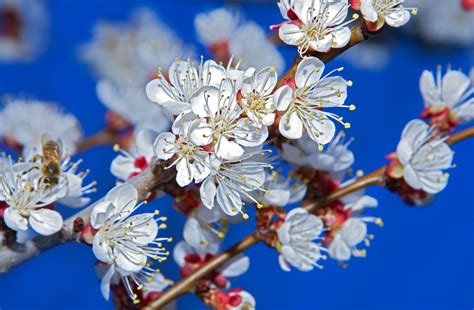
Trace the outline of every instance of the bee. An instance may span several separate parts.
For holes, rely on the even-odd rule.
[[[40,171],[43,176],[43,182],[47,185],[52,187],[59,183],[59,179],[61,172],[61,161],[62,145],[61,140],[54,141],[48,134],[43,134],[42,139],[42,163]]]

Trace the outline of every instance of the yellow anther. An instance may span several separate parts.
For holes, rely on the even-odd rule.
[[[362,177],[364,174],[365,173],[361,170],[357,170],[356,172],[356,176],[358,177]]]
[[[263,205],[259,203],[257,203],[257,208],[259,209],[263,208]]]
[[[356,108],[357,107],[353,104],[352,103],[349,107],[350,112],[351,111],[354,111]]]
[[[351,127],[351,124],[349,123],[345,123],[344,126],[347,130],[348,129]]]
[[[319,144],[318,145],[318,149],[321,153],[324,149],[324,146]]]
[[[415,8],[411,10],[411,12],[413,15],[417,15],[418,11],[418,10],[419,9]]]
[[[381,218],[377,218],[374,223],[380,227],[383,227],[384,224]]]
[[[218,236],[220,239],[224,238],[225,234],[222,232],[218,232]]]
[[[159,210],[155,210],[154,213],[155,215],[159,215],[160,213],[160,211]]]
[[[116,153],[117,152],[121,149],[120,148],[119,144],[115,144],[113,147],[113,149]]]
[[[243,215],[243,219],[245,219],[245,220],[249,219],[249,215],[245,213]]]
[[[350,79],[349,81],[348,79],[347,84],[349,87],[353,86],[353,83]]]
[[[358,19],[359,18],[359,14],[355,13],[352,15],[353,20],[354,19]]]

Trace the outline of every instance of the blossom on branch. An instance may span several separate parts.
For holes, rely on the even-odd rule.
[[[117,186],[110,191],[103,200],[96,204],[92,210],[90,218],[92,227],[97,230],[93,240],[93,251],[97,259],[111,266],[102,279],[101,290],[104,298],[108,299],[111,280],[115,273],[119,274],[131,299],[138,303],[137,295],[133,291],[132,285],[136,282],[139,287],[143,286],[146,280],[154,275],[155,271],[151,266],[153,260],[160,262],[166,260],[168,253],[162,246],[163,241],[171,241],[171,238],[157,238],[160,229],[166,228],[164,222],[158,226],[157,222],[166,221],[165,217],[153,218],[158,212],[130,215],[143,204],[137,204],[138,198],[138,191],[131,185],[126,183]]]
[[[408,8],[403,6],[404,0],[360,0],[360,10],[369,30],[376,31],[382,28],[385,23],[392,27],[400,27],[409,22],[411,16],[410,11],[413,15],[417,14],[417,8]]]
[[[326,108],[348,108],[350,111],[355,109],[354,105],[344,105],[347,95],[347,86],[352,84],[341,77],[337,76],[327,77],[335,71],[341,71],[342,68],[337,69],[323,76],[323,72],[325,67],[324,63],[314,56],[306,58],[298,65],[294,81],[287,81],[291,86],[285,85],[276,90],[274,98],[276,108],[284,113],[279,122],[279,129],[281,134],[290,139],[300,139],[306,131],[311,140],[315,141],[322,150],[322,145],[329,143],[333,139],[335,132],[335,126],[333,120],[343,124],[345,128],[350,128],[350,124],[343,122],[343,118],[331,112],[326,111]]]
[[[324,256],[320,252],[325,249],[321,245],[311,242],[316,239],[321,239],[320,236],[323,231],[324,225],[322,220],[318,217],[301,208],[295,208],[287,214],[283,224],[278,228],[278,237],[279,241],[276,248],[281,252],[279,259],[280,267],[286,271],[290,271],[290,264],[301,271],[309,271],[315,267],[322,268],[317,262]]]
[[[290,1],[280,2],[280,9],[284,18],[289,19],[289,21],[283,23],[272,27],[274,29],[279,29],[279,36],[282,41],[289,45],[293,45],[298,46],[298,51],[302,55],[311,50],[319,52],[327,52],[332,48],[342,48],[348,44],[351,36],[351,30],[347,25],[357,19],[359,15],[355,14],[351,20],[345,22],[348,13],[349,5],[348,0],[339,0],[335,1],[323,0],[308,1],[302,0],[297,0],[292,3]],[[288,9],[285,15],[283,8]]]
[[[389,156],[392,160],[387,171],[388,176],[395,179],[402,178],[412,188],[416,190],[422,190],[429,194],[436,194],[445,188],[447,184],[449,175],[443,171],[452,167],[453,152],[445,142],[446,138],[439,138],[435,136],[434,128],[430,128],[426,123],[420,120],[411,120],[405,127],[402,133],[400,142],[398,143],[396,155]]]
[[[422,117],[430,120],[431,124],[436,126],[440,130],[451,130],[460,123],[465,123],[474,119],[474,99],[473,95],[474,91],[473,82],[472,78],[457,70],[452,70],[448,67],[447,73],[443,76],[441,71],[441,67],[438,67],[436,77],[434,76],[433,72],[425,70],[420,77],[420,90],[424,100],[425,108],[422,113]]]

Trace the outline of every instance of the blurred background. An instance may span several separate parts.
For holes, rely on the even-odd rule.
[[[294,270],[288,274],[278,267],[277,253],[260,244],[250,249],[251,266],[249,272],[235,281],[235,285],[251,292],[257,300],[257,309],[447,309],[458,310],[474,308],[473,209],[474,141],[466,141],[454,146],[457,168],[450,171],[451,177],[447,189],[437,196],[434,204],[426,208],[414,208],[404,205],[397,196],[379,188],[369,188],[368,193],[379,200],[379,208],[370,212],[384,219],[385,227],[369,226],[375,237],[365,259],[353,258],[345,269],[333,261],[324,262],[324,269],[305,273]],[[137,9],[147,8],[162,25],[152,35],[162,46],[145,56],[151,72],[167,63],[165,53],[176,52],[170,57],[194,55],[209,57],[209,52],[198,38],[194,22],[195,15],[226,5],[239,19],[240,23],[254,22],[270,35],[269,25],[281,22],[281,16],[275,1],[263,0],[258,1],[162,0],[148,1],[112,0],[52,0],[48,1],[0,0],[0,95],[19,96],[56,102],[81,121],[85,135],[90,135],[104,128],[106,108],[96,94],[97,70],[92,68],[82,47],[93,39],[99,22],[126,24]],[[419,117],[423,105],[418,85],[419,76],[425,68],[434,72],[439,64],[468,72],[474,60],[474,12],[462,12],[460,0],[421,1],[408,1],[420,9],[407,26],[396,30],[388,29],[371,41],[349,51],[326,66],[330,69],[345,66],[341,75],[355,83],[350,89],[348,103],[357,105],[357,110],[349,115],[352,127],[347,133],[356,139],[350,147],[356,156],[355,168],[368,172],[388,162],[384,157],[395,149],[402,129],[409,120]],[[88,246],[72,243],[57,247],[27,262],[0,278],[0,309],[113,309],[113,304],[103,299],[94,269],[95,257]],[[115,155],[111,146],[97,148],[78,155],[91,170],[91,180],[98,180],[98,192],[92,195],[93,199],[100,197],[117,182],[108,169]],[[153,202],[169,218],[167,234],[180,241],[185,218],[172,209],[170,198],[166,196]],[[16,27],[30,27],[21,34],[26,41],[20,53],[5,47],[4,35],[13,35]],[[281,56],[275,56],[281,75],[291,62],[297,50],[293,47],[280,45],[276,49]],[[225,246],[232,244],[253,230],[255,226],[250,222],[233,228],[224,242]],[[192,294],[178,299],[178,309],[204,309],[203,304]],[[179,281],[177,265],[170,259],[160,267],[166,278]],[[238,44],[245,47],[256,43],[244,37]],[[76,211],[64,208],[60,212],[67,216]],[[17,8],[14,14],[4,9],[9,5]],[[120,71],[107,74],[120,78]]]

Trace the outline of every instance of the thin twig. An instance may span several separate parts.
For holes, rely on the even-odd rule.
[[[170,302],[187,292],[193,289],[194,285],[198,280],[202,279],[237,255],[261,241],[256,231],[255,231],[233,246],[215,257],[208,262],[189,276],[181,280],[162,294],[158,298],[147,305],[144,309],[160,309]],[[310,202],[305,202],[301,207],[312,213],[332,202],[336,201],[349,194],[370,186],[375,185],[384,186],[384,177],[386,165],[358,179],[354,182],[336,190],[326,197]],[[446,142],[450,144],[454,144],[474,136],[474,126],[451,136]]]
[[[117,139],[117,138],[116,134],[110,131],[106,130],[102,130],[90,136],[85,138],[77,144],[77,151],[78,153],[83,152],[90,149],[94,147],[106,145],[112,145],[116,143]]]

